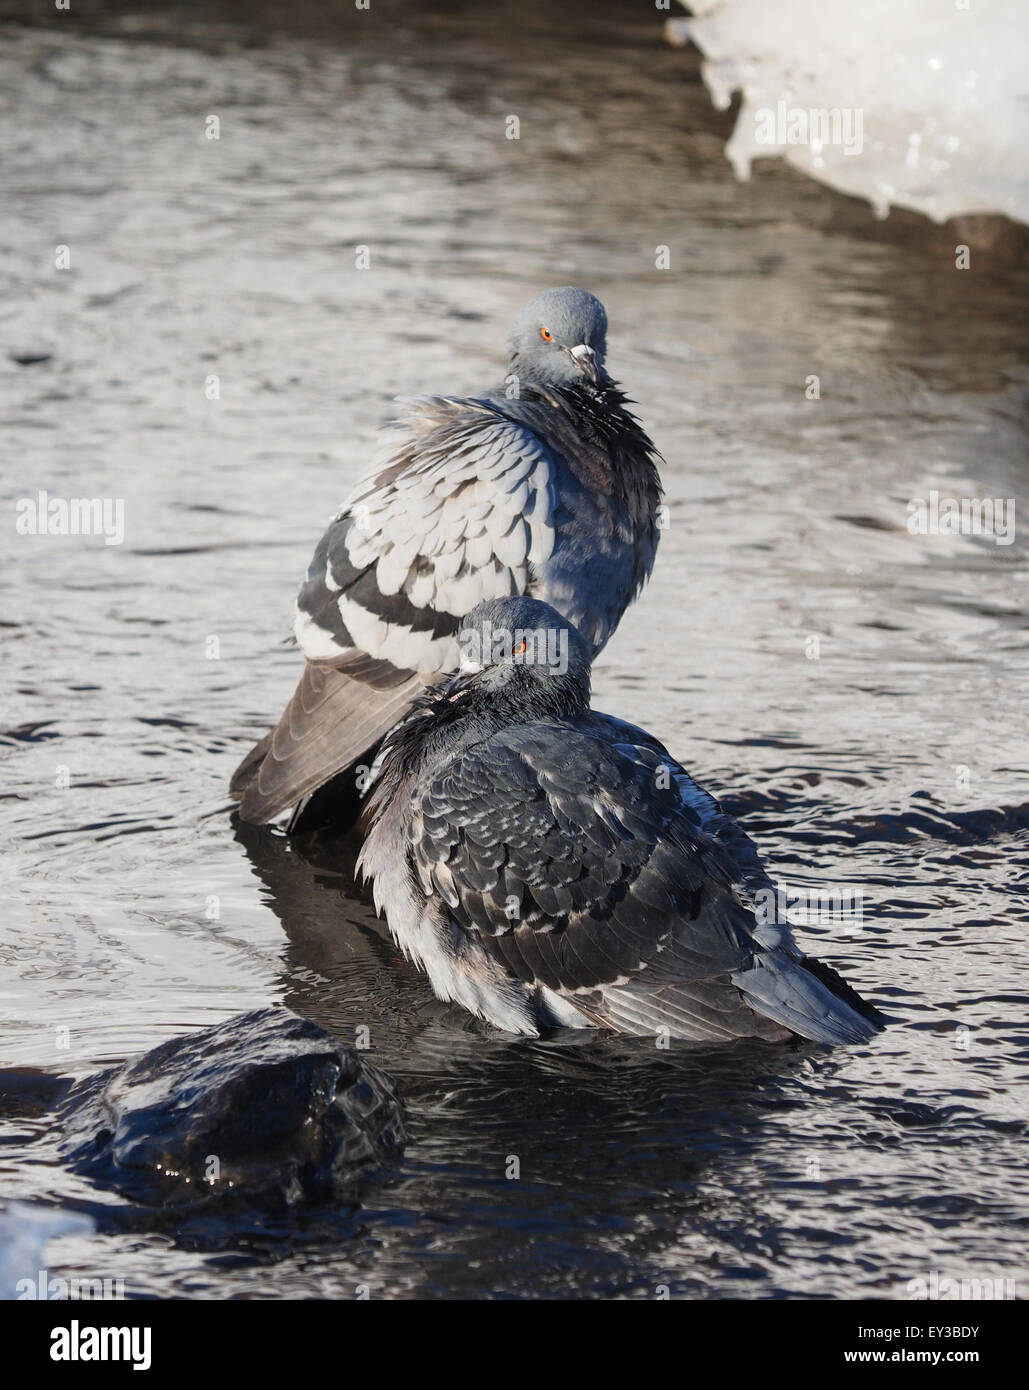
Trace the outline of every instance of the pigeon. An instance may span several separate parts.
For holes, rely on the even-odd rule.
[[[260,825],[295,807],[288,829],[295,833],[353,814],[370,782],[370,769],[379,741],[441,675],[457,669],[457,636],[463,616],[482,601],[524,594],[544,600],[575,625],[596,656],[651,573],[660,531],[660,456],[605,367],[607,318],[601,301],[582,289],[566,287],[545,291],[521,308],[509,332],[505,383],[481,398],[426,396],[404,401],[373,462],[321,538],[297,600],[295,635],[308,664],[279,724],[248,753],[229,784],[243,820]]]
[[[368,831],[357,863],[400,948],[428,977],[434,992],[507,1033],[535,1036],[548,1027],[595,1028],[703,1042],[741,1038],[856,1043],[872,1038],[883,1020],[834,970],[800,952],[752,841],[652,735],[590,707],[591,646],[553,607],[525,596],[484,602],[469,615],[458,637],[464,658],[459,674],[429,692],[384,742],[380,774],[367,802]]]

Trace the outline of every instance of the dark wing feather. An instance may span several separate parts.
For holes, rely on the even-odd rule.
[[[586,730],[544,723],[511,727],[461,755],[423,788],[410,831],[412,864],[424,888],[448,900],[458,925],[475,934],[520,978],[566,992],[589,990],[623,980],[644,969],[662,969],[665,956],[680,978],[704,978],[736,969],[750,960],[750,917],[733,898],[725,856],[683,809],[675,787],[657,787],[650,773]]]
[[[240,793],[240,816],[249,823],[264,824],[367,754],[406,712],[425,687],[420,678],[407,673],[404,682],[378,692],[343,669],[309,662],[293,695],[277,726],[239,767],[231,785]],[[264,750],[258,763],[258,749]]]
[[[441,893],[456,921],[522,981],[573,996],[589,1017],[631,1033],[665,1029],[679,1037],[699,1040],[753,1036],[779,1040],[791,1033],[824,1042],[860,1042],[875,1033],[879,1018],[827,968],[803,960],[786,924],[758,922],[748,902],[751,885],[769,882],[744,834],[726,834],[725,817],[650,735],[634,743],[621,725],[618,745],[610,742],[613,721],[589,714],[575,723],[512,725],[459,756],[421,788],[409,833],[411,863],[425,891]]]

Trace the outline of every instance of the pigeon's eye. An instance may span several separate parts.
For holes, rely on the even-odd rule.
[[[547,327],[543,326],[540,331],[542,337],[544,341],[549,342],[553,340],[553,335]]]
[[[516,654],[524,654],[527,650],[527,643],[524,639],[521,644],[516,648]]]

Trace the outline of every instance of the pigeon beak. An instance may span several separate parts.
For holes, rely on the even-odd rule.
[[[462,695],[474,682],[483,669],[480,664],[466,660],[461,663],[460,671],[443,687],[442,696],[450,702],[456,702]]]
[[[599,378],[599,371],[595,351],[586,344],[580,344],[567,350],[578,369],[589,379],[592,384],[597,385]]]

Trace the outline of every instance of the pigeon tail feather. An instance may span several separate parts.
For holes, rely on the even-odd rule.
[[[780,950],[757,953],[748,969],[732,973],[732,982],[758,1012],[811,1041],[837,1044],[866,1042],[877,1033],[881,1025],[868,1015],[875,1011],[860,1012],[803,961],[797,961]]]

